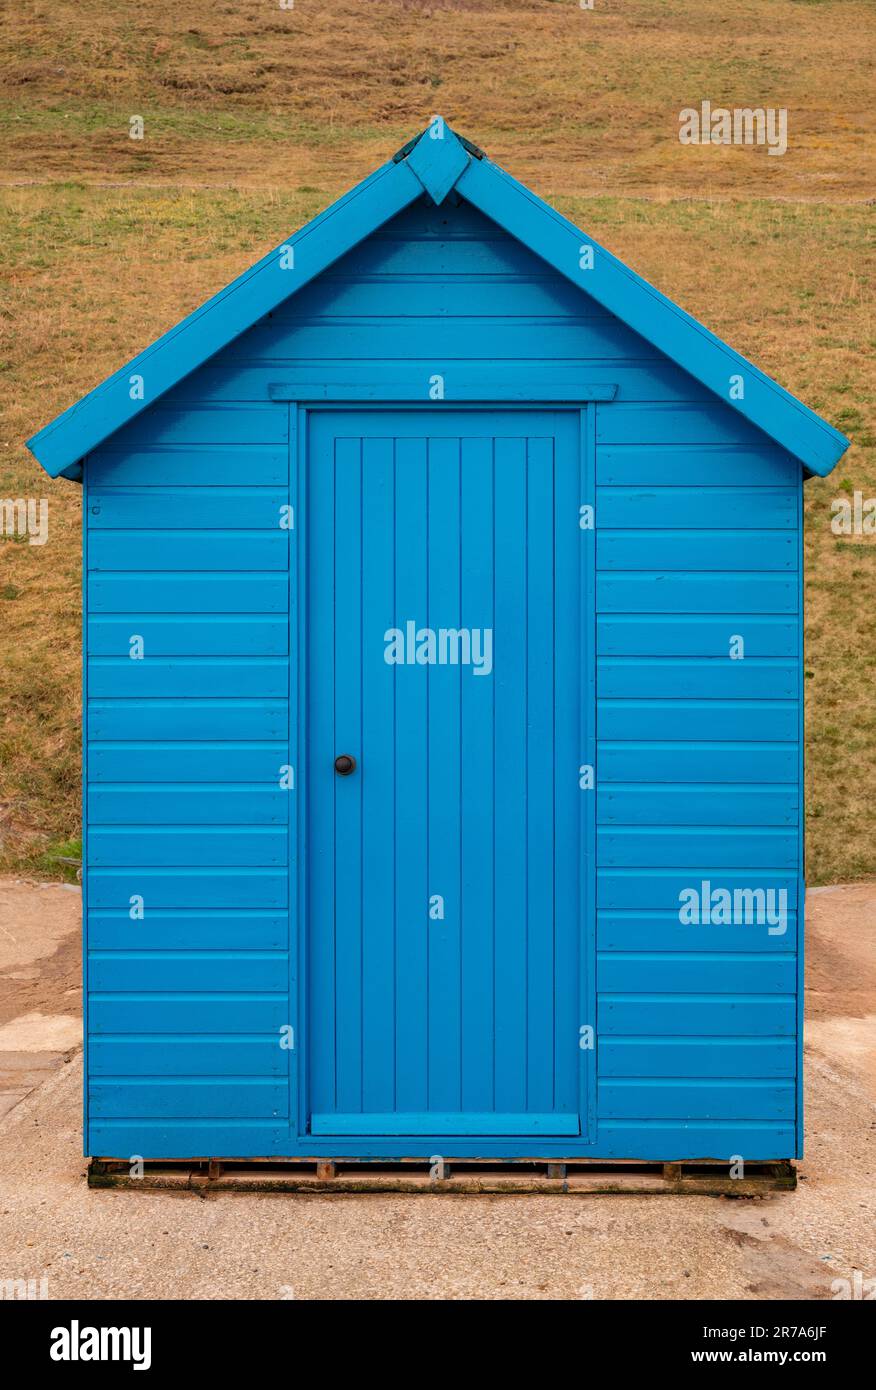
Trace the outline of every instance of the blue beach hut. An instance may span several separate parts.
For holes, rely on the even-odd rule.
[[[828,474],[848,445],[844,437],[436,118],[418,139],[28,441],[46,472],[82,482],[84,522],[86,1153],[103,1158],[480,1159],[777,1160],[800,1154],[803,878],[801,489],[806,476]]]

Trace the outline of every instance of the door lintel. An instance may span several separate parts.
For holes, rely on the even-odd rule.
[[[499,380],[480,381],[469,378],[455,382],[451,376],[442,379],[444,394],[439,400],[430,398],[428,383],[372,381],[368,380],[329,383],[312,381],[271,382],[267,389],[269,400],[279,402],[301,402],[310,405],[344,402],[366,405],[374,403],[400,405],[417,404],[433,410],[467,404],[493,405],[506,403],[537,407],[544,404],[562,404],[580,406],[590,402],[609,402],[614,400],[619,386],[614,383],[539,385],[535,388]]]

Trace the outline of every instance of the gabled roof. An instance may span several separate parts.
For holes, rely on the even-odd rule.
[[[403,147],[393,158],[27,441],[29,448],[50,475],[76,476],[82,458],[242,333],[426,192],[439,205],[453,189],[800,460],[811,473],[827,475],[845,451],[849,440],[486,157],[478,148],[456,134],[437,116],[427,130]]]

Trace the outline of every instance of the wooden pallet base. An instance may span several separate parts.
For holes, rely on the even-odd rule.
[[[201,1195],[224,1192],[352,1193],[469,1194],[505,1195],[522,1194],[683,1194],[750,1197],[796,1188],[796,1171],[790,1160],[746,1164],[743,1177],[731,1177],[728,1164],[710,1160],[664,1163],[593,1160],[539,1160],[508,1163],[448,1158],[437,1172],[424,1160],[403,1160],[397,1163],[359,1162],[331,1159],[311,1160],[157,1160],[144,1162],[142,1176],[132,1176],[128,1161],[95,1157],[88,1166],[88,1184],[94,1188],[194,1191]]]

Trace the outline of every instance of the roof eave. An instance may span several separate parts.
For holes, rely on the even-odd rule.
[[[131,421],[222,348],[314,278],[357,243],[422,195],[423,186],[407,163],[388,162],[289,238],[26,441],[27,446],[50,476],[66,475],[85,455]]]
[[[775,440],[813,473],[823,476],[830,473],[851,443],[842,434],[731,347],[499,167],[485,160],[470,162],[455,186],[460,194],[652,344],[751,423]]]

